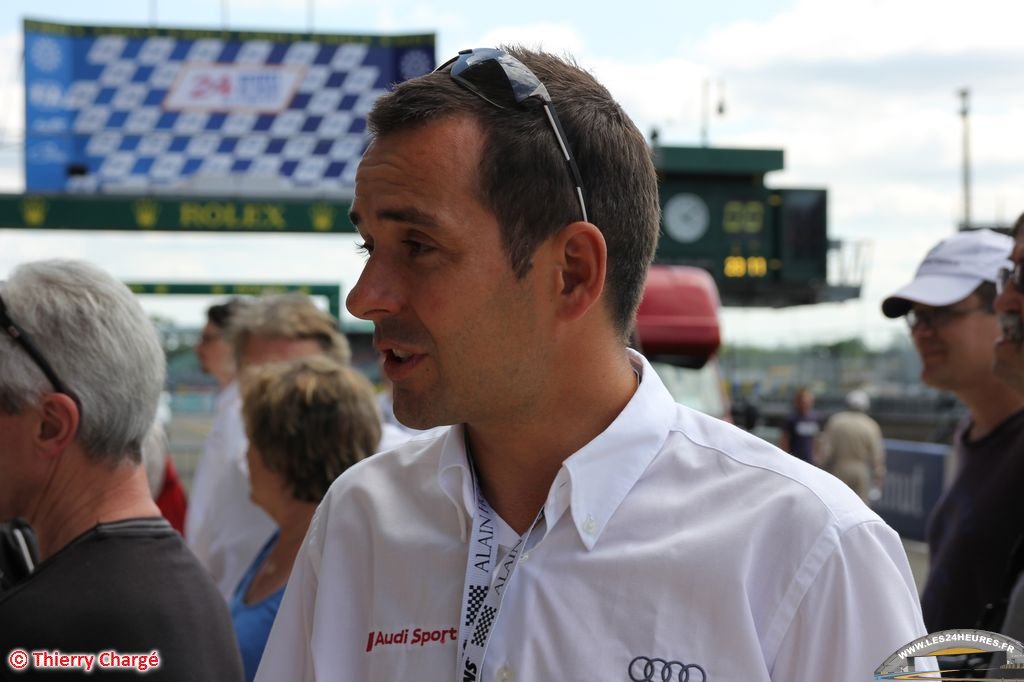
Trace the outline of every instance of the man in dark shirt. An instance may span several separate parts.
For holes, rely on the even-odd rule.
[[[153,423],[166,365],[156,332],[129,290],[107,274],[79,261],[47,261],[20,266],[0,288],[0,522],[22,516],[37,535],[39,561],[34,570],[0,595],[0,678],[67,677],[68,671],[131,680],[143,672],[153,680],[242,680],[241,665],[226,606],[208,577],[155,506],[140,459],[141,443]]]
[[[793,402],[794,406],[793,412],[787,417],[782,430],[779,444],[779,448],[809,463],[813,463],[813,454],[815,441],[820,431],[821,423],[819,416],[813,411],[814,403],[814,395],[809,388],[800,386],[795,393]]]
[[[978,627],[990,604],[1000,600],[1011,552],[1020,534],[1020,520],[1024,515],[1024,456],[1024,396],[998,380],[992,371],[994,357],[993,346],[1001,330],[994,308],[995,284],[1000,268],[1006,267],[1013,243],[1009,237],[986,230],[959,233],[940,242],[926,256],[913,281],[882,302],[882,312],[890,318],[905,316],[922,363],[922,382],[953,393],[967,406],[968,414],[955,433],[957,476],[932,513],[927,532],[932,565],[921,601],[925,623],[930,631]]]

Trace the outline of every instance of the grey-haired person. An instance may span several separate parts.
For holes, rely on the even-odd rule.
[[[294,294],[267,294],[251,299],[237,299],[210,307],[197,350],[202,366],[217,379],[221,387],[216,399],[214,420],[195,473],[186,526],[186,540],[210,573],[225,599],[230,599],[240,579],[274,529],[273,520],[249,498],[248,466],[245,454],[248,446],[242,416],[242,404],[237,375],[245,369],[267,362],[322,353],[346,365],[350,358],[349,346],[332,316],[318,308],[307,295]]]
[[[78,673],[92,672],[114,661],[108,653],[135,654],[133,670],[153,670],[154,680],[240,680],[242,670],[228,612],[208,576],[158,510],[151,496],[139,450],[154,421],[166,365],[155,329],[128,288],[105,273],[83,262],[52,260],[21,265],[0,286],[0,521],[22,516],[36,531],[40,561],[29,576],[0,594],[0,649],[9,665],[27,667],[32,677],[54,661],[41,654],[81,654]]]

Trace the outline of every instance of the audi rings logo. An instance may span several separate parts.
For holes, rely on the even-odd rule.
[[[707,682],[707,677],[703,668],[696,664],[686,664],[679,661],[638,656],[630,662],[628,669],[629,679],[633,682]]]

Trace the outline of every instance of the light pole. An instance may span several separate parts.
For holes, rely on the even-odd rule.
[[[958,94],[961,100],[961,108],[960,113],[963,124],[963,163],[962,172],[963,194],[963,220],[961,224],[961,229],[969,229],[971,225],[970,155],[969,136],[969,104],[970,92],[968,87],[959,89]]]
[[[711,81],[707,78],[703,80],[702,93],[701,132],[701,146],[705,147],[709,146],[709,121],[710,117]],[[715,107],[715,112],[719,117],[724,116],[725,112],[724,89],[724,82],[718,81],[718,101]]]

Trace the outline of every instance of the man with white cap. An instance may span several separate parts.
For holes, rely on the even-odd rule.
[[[925,623],[930,631],[975,627],[981,622],[989,604],[999,601],[1003,575],[1019,532],[1019,519],[1024,517],[1024,456],[1024,396],[998,380],[992,371],[994,358],[993,345],[1002,332],[993,306],[997,271],[1010,265],[1008,258],[1014,242],[1008,236],[985,230],[959,233],[944,240],[930,250],[911,282],[883,301],[881,310],[889,318],[905,316],[922,363],[922,382],[953,393],[967,406],[968,414],[958,427],[954,439],[958,471],[953,483],[933,510],[927,532],[931,558],[930,574],[921,600]]]

